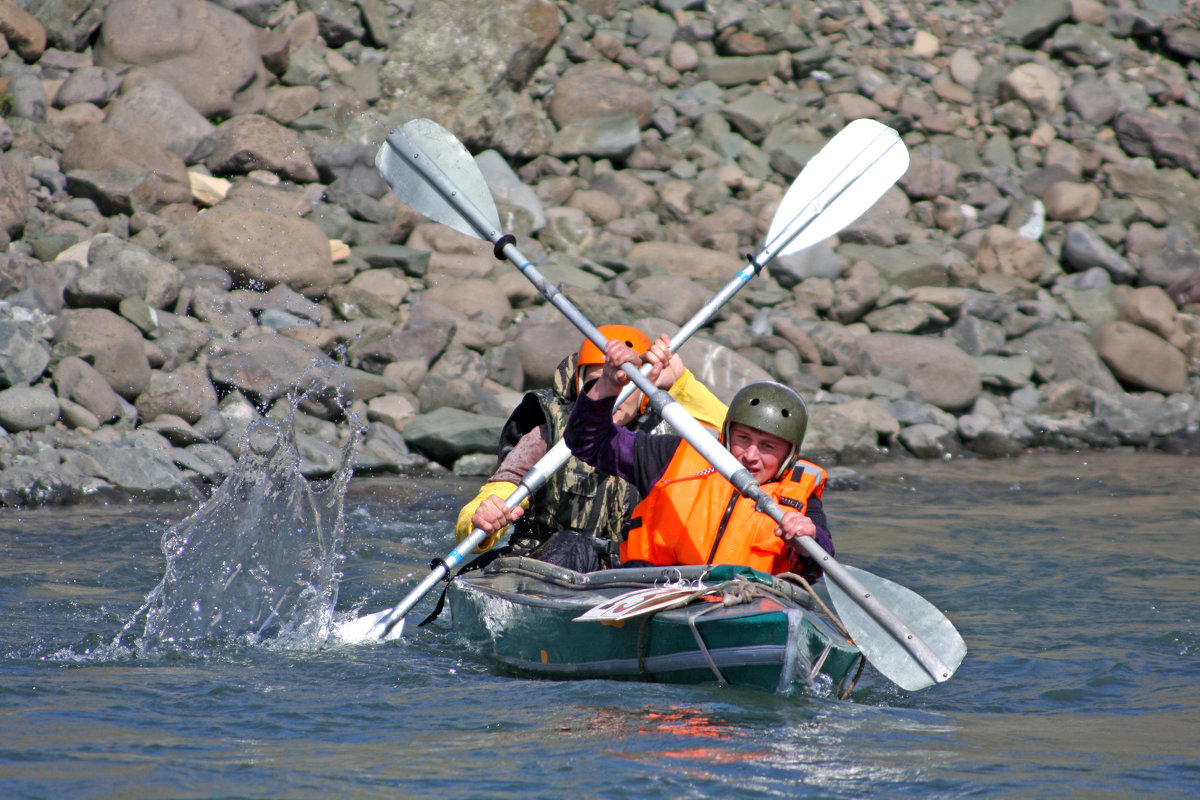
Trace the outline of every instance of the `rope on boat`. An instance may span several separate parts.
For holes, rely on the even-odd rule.
[[[821,599],[807,580],[802,576],[796,573],[789,572],[778,575],[777,578],[793,580],[801,585],[830,621],[836,626],[838,630],[851,644],[855,644],[852,638],[841,621]]]

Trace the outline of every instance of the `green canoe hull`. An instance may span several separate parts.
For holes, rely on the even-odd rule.
[[[836,692],[855,678],[863,661],[859,650],[815,612],[801,589],[768,575],[754,572],[756,587],[738,604],[726,605],[699,598],[684,606],[622,620],[578,622],[574,619],[603,601],[637,589],[684,581],[712,587],[727,583],[708,574],[712,568],[684,567],[608,570],[584,575],[526,558],[503,558],[481,571],[458,576],[447,589],[455,629],[507,670],[516,674],[563,679],[597,678],[689,684],[724,683],[787,695],[799,687],[825,686]]]

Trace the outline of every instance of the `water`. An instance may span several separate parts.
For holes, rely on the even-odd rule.
[[[743,690],[604,682],[549,682],[503,677],[453,634],[444,618],[419,631],[411,622],[401,643],[278,648],[252,637],[212,637],[167,647],[126,647],[117,642],[165,574],[162,534],[195,511],[187,506],[118,506],[0,512],[0,796],[8,798],[491,798],[956,797],[1055,798],[1192,797],[1200,790],[1200,641],[1196,601],[1200,575],[1199,461],[1155,454],[1042,455],[1013,461],[908,462],[870,467],[864,489],[826,493],[840,559],[911,587],[950,615],[969,645],[968,656],[951,682],[919,693],[903,693],[869,671],[849,703],[811,695],[783,699]],[[338,615],[380,609],[398,600],[453,543],[452,517],[475,482],[389,478],[352,481],[346,504]],[[412,617],[433,607],[428,597]]]

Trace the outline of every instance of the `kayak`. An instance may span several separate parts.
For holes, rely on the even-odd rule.
[[[805,588],[790,581],[740,566],[685,566],[613,569],[584,574],[526,557],[498,558],[483,569],[459,574],[446,588],[454,628],[504,671],[517,675],[561,679],[615,679],[687,684],[710,683],[747,687],[785,695],[803,689],[845,696],[861,672],[865,659],[856,646],[816,610],[819,605]]]

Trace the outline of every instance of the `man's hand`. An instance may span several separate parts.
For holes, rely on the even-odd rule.
[[[816,534],[816,526],[808,516],[795,511],[789,511],[784,513],[782,520],[775,530],[775,534],[785,540],[789,546],[798,552],[803,552],[798,539],[803,536],[815,538]]]
[[[621,368],[623,364],[632,362],[633,366],[640,367],[642,362],[640,356],[630,347],[620,340],[614,338],[608,340],[605,350],[606,358],[601,375],[592,388],[590,395],[594,399],[616,395],[630,379]]]
[[[644,360],[652,364],[654,368],[649,375],[659,389],[670,389],[683,374],[686,368],[678,354],[670,352],[670,341],[666,334],[661,334],[644,356]]]
[[[524,509],[519,505],[509,510],[505,501],[496,495],[490,495],[480,505],[472,517],[471,521],[473,526],[481,529],[491,534],[501,531],[511,523],[524,515]]]

